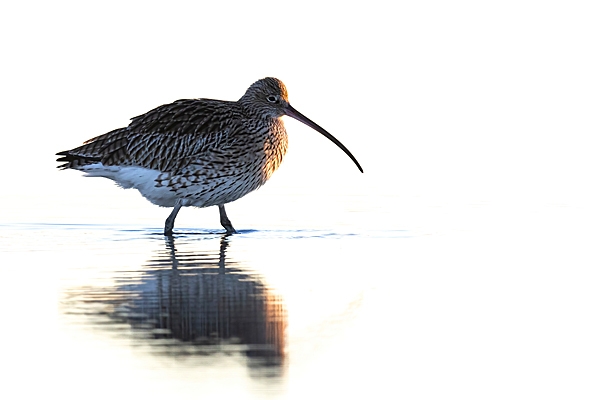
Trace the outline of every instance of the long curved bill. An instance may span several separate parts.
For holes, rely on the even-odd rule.
[[[363,170],[359,163],[349,150],[338,140],[332,135],[315,123],[288,104],[285,110],[285,114],[305,124],[323,135],[335,144],[348,155],[359,169],[362,174]]]

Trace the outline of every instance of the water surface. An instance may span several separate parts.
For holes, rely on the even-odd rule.
[[[241,229],[239,235],[224,235],[220,229],[181,228],[172,239],[163,237],[160,228],[137,224],[4,223],[1,227],[3,325],[1,342],[6,365],[11,366],[6,387],[37,397],[50,391],[66,398],[130,396],[228,397],[247,398],[296,398],[332,396],[394,397],[401,394],[414,398],[434,396],[446,391],[490,398],[492,386],[509,381],[493,393],[524,398],[525,394],[547,394],[552,390],[572,394],[572,384],[587,385],[597,370],[589,367],[597,353],[598,275],[592,235],[583,233],[591,210],[568,207],[542,207],[510,217],[510,208],[478,205],[466,207],[441,206],[414,208],[422,221],[435,220],[418,228],[385,227],[385,211],[374,208],[368,213],[359,207],[360,220],[376,217],[368,229],[349,229],[346,223],[327,229]]]

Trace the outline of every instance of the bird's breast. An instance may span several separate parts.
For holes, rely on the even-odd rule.
[[[282,121],[278,118],[268,131],[263,143],[264,162],[263,166],[264,180],[268,180],[273,173],[279,167],[288,148],[288,139],[286,131]]]
[[[288,142],[287,134],[280,120],[255,132],[239,134],[237,140],[229,140],[227,146],[219,146],[207,150],[187,167],[175,174],[169,173],[161,174],[157,180],[158,184],[167,186],[177,193],[178,197],[185,199],[188,204],[203,207],[228,203],[236,200],[257,189],[265,183],[280,165],[287,150]]]

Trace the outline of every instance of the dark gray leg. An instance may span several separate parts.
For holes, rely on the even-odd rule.
[[[228,217],[227,217],[224,205],[219,205],[220,220],[221,224],[226,230],[228,234],[230,234],[237,233],[235,229],[233,227]]]
[[[165,236],[172,236],[173,232],[174,222],[177,215],[182,206],[178,200],[173,210],[169,216],[166,220],[165,224],[164,233]]]

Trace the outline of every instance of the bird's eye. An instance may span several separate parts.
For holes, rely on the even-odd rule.
[[[276,103],[277,101],[277,96],[273,95],[269,95],[268,97],[267,95],[267,100],[272,103]]]

